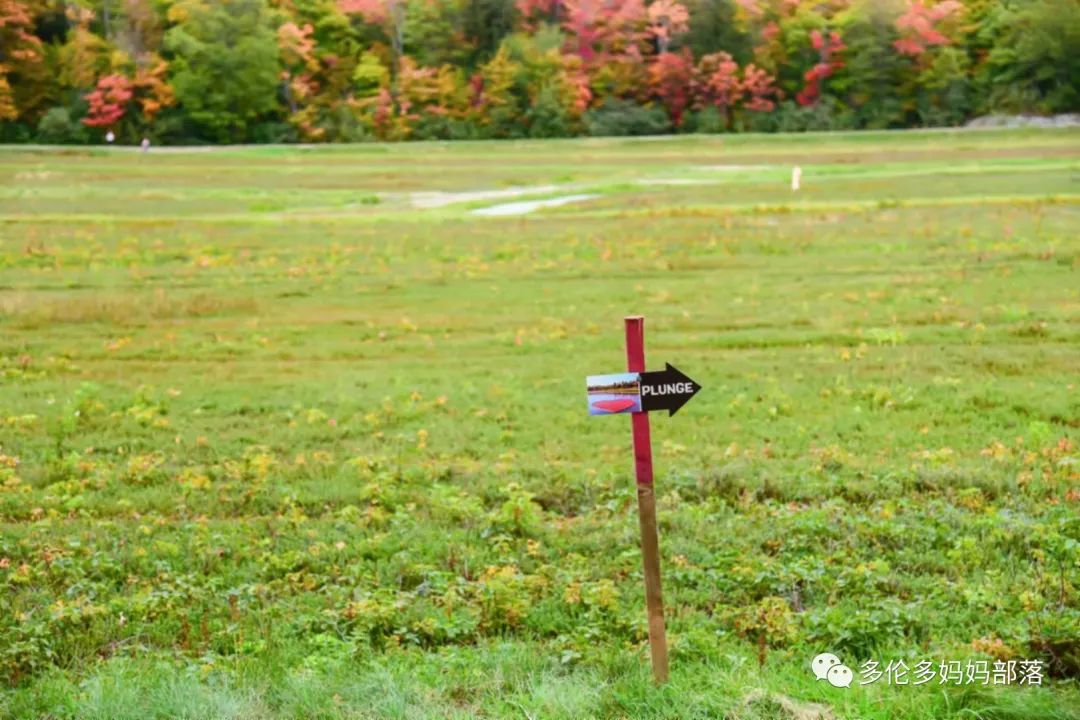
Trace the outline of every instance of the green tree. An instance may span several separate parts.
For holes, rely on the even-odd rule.
[[[462,4],[461,0],[444,0],[440,2],[430,2],[426,0],[412,0],[408,4],[404,29],[404,45],[408,52],[421,66],[439,66],[445,64],[464,65],[471,52],[464,38]]]
[[[527,118],[529,126],[529,136],[535,138],[547,138],[564,137],[569,134],[568,115],[560,97],[559,88],[553,83],[548,82],[542,86],[527,113]]]
[[[253,126],[269,118],[276,109],[280,70],[279,55],[274,22],[264,0],[183,0],[169,10],[170,19],[178,23],[165,34],[165,47],[173,55],[171,78],[177,101],[199,135],[220,142],[236,142],[251,138]]]
[[[65,107],[54,107],[44,114],[37,126],[37,142],[53,144],[78,144],[86,142],[86,130],[78,120],[72,118],[69,109]]]
[[[723,51],[733,56],[740,64],[753,60],[751,36],[736,25],[736,10],[733,0],[688,0],[685,4],[690,14],[689,30],[684,39],[684,44],[692,50],[695,57]]]
[[[877,129],[903,126],[906,114],[904,102],[913,107],[914,101],[910,96],[905,98],[901,92],[907,63],[896,51],[893,44],[897,36],[894,25],[895,19],[899,14],[899,3],[876,0],[864,0],[855,5],[840,17],[841,33],[848,47],[846,54],[847,62],[832,84],[838,95],[844,98],[852,110],[855,122],[860,127]]]
[[[463,30],[470,49],[469,66],[474,67],[491,58],[498,49],[503,39],[513,31],[516,12],[514,0],[463,0],[462,17]]]
[[[916,108],[920,124],[928,126],[961,124],[969,115],[972,108],[972,86],[970,78],[970,59],[959,47],[943,47],[935,52],[928,66],[917,77]]]
[[[989,87],[989,108],[1008,112],[1029,111],[1054,113],[1080,110],[1080,3],[1075,0],[1025,0],[1009,3],[995,12],[987,29],[995,38],[984,68],[983,85]]]

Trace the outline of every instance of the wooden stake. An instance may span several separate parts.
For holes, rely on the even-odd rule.
[[[644,572],[650,651],[654,679],[658,684],[668,681],[669,668],[663,608],[654,486],[649,418],[647,412],[632,413],[632,426],[643,566]],[[627,359],[629,372],[645,372],[643,316],[625,317]]]

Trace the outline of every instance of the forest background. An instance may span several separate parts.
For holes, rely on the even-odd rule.
[[[110,131],[118,141],[178,144],[506,138],[748,131],[766,132],[952,126],[989,113],[1066,113],[1080,110],[1080,2],[1073,0],[708,0],[315,0],[0,0],[0,142],[99,143]]]

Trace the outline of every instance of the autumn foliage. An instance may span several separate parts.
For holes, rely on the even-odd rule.
[[[1021,6],[981,0],[591,0],[335,0],[315,3],[278,0],[184,0],[65,4],[60,26],[53,5],[43,0],[0,0],[0,138],[30,139],[42,116],[52,111],[50,138],[65,121],[91,129],[90,140],[110,130],[131,141],[150,134],[164,141],[331,141],[529,137],[612,132],[711,131],[885,127],[959,123],[975,114],[997,110],[1057,112],[1080,110],[1079,55],[1080,6],[1068,0],[1034,0]]]
[[[18,119],[25,109],[20,107],[11,80],[12,76],[31,71],[43,62],[43,45],[41,40],[33,34],[34,20],[30,3],[17,0],[0,0],[0,122]]]
[[[136,108],[143,118],[152,121],[161,109],[174,103],[172,90],[165,79],[167,64],[162,60],[151,67],[139,68],[132,79],[120,74],[107,75],[99,79],[95,88],[86,95],[88,110],[82,122],[89,127],[111,128],[120,123],[131,108],[131,103],[135,100]]]
[[[127,104],[134,97],[132,81],[122,75],[110,75],[100,78],[95,89],[86,95],[89,108],[87,115],[82,122],[88,126],[97,127],[109,127],[114,125],[122,119],[127,111]]]
[[[831,32],[826,35],[815,29],[811,34],[811,46],[818,54],[818,60],[804,75],[806,84],[796,97],[800,105],[810,105],[817,101],[820,95],[823,81],[845,66],[841,55],[846,48],[838,32]]]
[[[930,47],[950,44],[950,40],[939,28],[946,19],[959,15],[964,9],[963,4],[957,0],[946,0],[928,6],[921,0],[909,0],[909,6],[906,12],[896,19],[896,26],[902,36],[894,42],[894,47],[901,53],[911,56],[920,56]]]

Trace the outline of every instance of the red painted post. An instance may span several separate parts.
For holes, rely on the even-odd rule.
[[[632,425],[642,554],[645,584],[651,661],[655,682],[660,683],[666,682],[668,678],[668,659],[662,597],[652,459],[649,419],[647,411],[632,413]],[[628,372],[645,372],[644,341],[644,318],[640,316],[625,317],[627,361]]]

